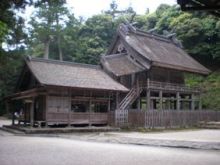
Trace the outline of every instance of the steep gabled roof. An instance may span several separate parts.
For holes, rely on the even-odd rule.
[[[148,61],[150,61],[152,67],[153,66],[162,67],[172,69],[202,74],[206,75],[210,73],[210,71],[195,60],[185,52],[181,49],[178,43],[166,38],[162,36],[156,35],[150,33],[135,29],[127,25],[123,24],[121,24],[118,29],[118,35],[116,38],[120,39],[123,44],[131,49],[136,51],[140,56]],[[114,48],[115,44],[113,43],[108,52],[109,53],[111,53]]]
[[[49,60],[37,58],[31,58],[25,61],[28,67],[31,71],[34,76],[39,82],[40,84],[45,85],[59,86],[68,87],[78,88],[95,89],[107,90],[118,91],[128,91],[128,89],[114,80],[108,75],[98,66],[94,65],[80,64],[76,63],[59,61],[55,60]]]
[[[117,54],[106,56],[102,56],[101,58],[101,62],[103,65],[107,70],[112,72],[113,74],[117,76],[121,76],[130,74],[143,71],[144,69],[144,68],[134,61],[132,61],[131,57],[130,57],[125,53],[121,53],[123,54]]]

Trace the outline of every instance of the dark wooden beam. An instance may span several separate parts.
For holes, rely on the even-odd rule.
[[[48,93],[44,92],[40,92],[38,93],[34,93],[26,95],[20,96],[15,97],[10,100],[19,100],[27,98],[35,97],[41,95],[45,95]]]
[[[43,94],[44,94],[45,91],[46,93],[46,89],[43,87],[39,87],[41,88],[35,88],[28,90],[16,93],[11,95],[4,98],[6,100],[16,100],[16,98],[21,99],[24,97],[28,96],[28,94],[31,98],[33,96],[31,95],[36,95],[40,93]]]

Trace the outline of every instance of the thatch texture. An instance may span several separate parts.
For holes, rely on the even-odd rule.
[[[130,53],[133,54],[129,50],[134,50],[140,56],[148,61],[150,61],[151,66],[161,67],[166,68],[183,71],[197,73],[201,74],[205,74],[205,75],[210,73],[210,71],[195,60],[185,52],[178,45],[178,43],[175,43],[174,40],[166,38],[166,37],[153,34],[136,29],[132,28],[130,24],[130,26],[123,24],[121,24],[118,29],[118,34],[115,41],[112,44],[112,45],[108,51],[110,55],[117,45],[118,39],[124,45],[126,50]],[[147,71],[150,68],[146,68]]]
[[[67,87],[81,88],[92,89],[100,89],[104,90],[121,91],[127,91],[128,89],[114,80],[109,76],[102,70],[97,66],[94,65],[80,64],[69,62],[65,62],[53,60],[48,60],[36,58],[31,58],[33,59],[26,60],[28,66],[33,74],[40,83],[46,85],[60,86]]]
[[[182,50],[182,49],[175,45],[171,42],[168,42],[164,40],[156,39],[151,37],[147,37],[147,35],[144,35],[140,33],[131,33],[125,37],[126,42],[132,47],[136,50],[142,55],[154,63],[151,64],[154,66],[168,67],[167,68],[182,70],[200,73],[206,74],[210,72],[206,68],[196,61]]]
[[[121,76],[130,74],[143,71],[144,69],[144,68],[140,66],[140,65],[136,63],[126,54],[114,54],[116,55],[103,56],[101,60],[102,64],[106,67],[107,70],[111,72],[115,75],[117,76]]]

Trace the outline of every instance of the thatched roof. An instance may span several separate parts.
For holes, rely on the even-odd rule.
[[[128,89],[114,80],[108,75],[98,66],[94,65],[80,64],[76,63],[59,61],[55,60],[49,60],[37,58],[31,58],[28,60],[26,60],[27,65],[36,79],[42,84],[45,85],[59,86],[68,87],[80,88],[93,89],[109,90],[116,91],[128,91]]]
[[[202,74],[207,74],[211,72],[195,60],[185,52],[182,50],[178,43],[179,42],[173,42],[173,40],[146,32],[132,28],[124,24],[123,24],[121,25],[120,25],[118,30],[118,34],[114,42],[110,48],[107,53],[107,54],[116,53],[112,51],[116,49],[114,48],[117,44],[118,40],[124,45],[126,50],[128,51],[133,50],[146,61],[150,61],[151,66],[161,67],[166,68],[189,72],[197,73]],[[145,68],[148,69],[150,68]]]
[[[134,73],[143,71],[144,69],[143,67],[133,61],[132,61],[131,57],[126,54],[114,54],[116,55],[102,56],[102,57],[101,61],[104,66],[107,70],[112,72],[114,75],[119,76],[126,75]]]

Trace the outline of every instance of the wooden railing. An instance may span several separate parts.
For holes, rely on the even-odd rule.
[[[118,109],[123,110],[125,109],[135,101],[139,95],[143,90],[143,89],[142,87],[138,88],[135,86],[133,87],[132,87],[128,94],[127,94],[119,104],[119,105]]]
[[[62,123],[69,124],[67,123],[74,124],[107,124],[108,120],[108,113],[104,113],[84,112],[71,112],[69,113],[48,113],[47,116],[47,121],[50,122],[58,123]]]
[[[150,89],[165,90],[177,91],[182,92],[199,92],[202,90],[198,87],[193,87],[187,86],[183,84],[170,83],[166,82],[151,81],[145,82],[140,82],[140,86],[144,88],[146,87]]]

